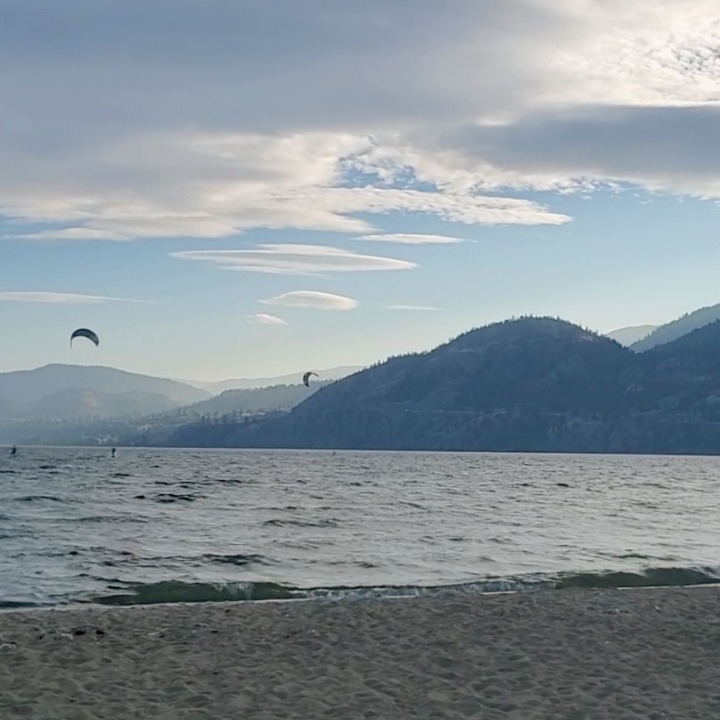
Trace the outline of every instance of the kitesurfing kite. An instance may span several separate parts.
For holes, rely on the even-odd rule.
[[[90,329],[84,328],[79,328],[74,331],[71,336],[70,341],[71,347],[73,340],[77,337],[84,337],[88,339],[92,342],[97,346],[99,345],[99,339],[96,333]]]
[[[310,371],[304,373],[303,377],[303,381],[304,385],[309,387],[309,380],[310,376],[315,375],[316,377],[320,377],[317,373]]]

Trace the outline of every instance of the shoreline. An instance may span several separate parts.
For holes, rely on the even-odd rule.
[[[91,596],[79,597],[54,604],[13,603],[5,604],[0,601],[0,615],[8,613],[93,608],[151,607],[156,605],[242,603],[280,603],[306,601],[325,603],[359,603],[387,599],[413,599],[426,597],[489,596],[501,594],[520,594],[578,589],[635,590],[643,589],[720,587],[720,576],[710,568],[680,568],[672,567],[650,567],[640,571],[581,571],[556,573],[554,577],[549,575],[490,577],[481,580],[433,585],[369,585],[300,587],[265,581],[243,581],[223,583],[186,583],[179,581],[162,581],[138,586],[133,596],[133,588],[125,588],[126,592],[107,592]]]
[[[465,584],[416,587],[429,591],[416,594],[400,594],[344,596],[325,595],[271,598],[224,600],[142,602],[132,603],[103,603],[91,601],[78,601],[70,603],[53,605],[7,607],[0,607],[0,617],[6,614],[21,613],[35,613],[95,610],[126,610],[159,607],[194,606],[220,606],[311,603],[323,605],[344,604],[352,605],[388,601],[410,601],[428,598],[445,600],[461,598],[486,597],[579,591],[595,591],[602,592],[655,590],[670,589],[674,588],[688,591],[705,588],[720,588],[720,581],[681,585],[649,585],[602,587],[561,586],[551,587],[547,585],[534,588],[467,591],[461,589]],[[360,587],[356,589],[363,590],[367,588]]]
[[[274,600],[13,609],[0,614],[0,717],[57,719],[136,718],[219,720],[226,718],[404,718],[517,718],[522,720],[653,718],[702,719],[720,717],[720,691],[717,687],[717,668],[720,663],[720,589],[716,584],[681,587],[504,591],[480,594],[449,593],[419,597],[383,597],[354,602],[320,599],[303,602]]]

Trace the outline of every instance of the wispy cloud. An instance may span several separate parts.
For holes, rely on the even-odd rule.
[[[320,310],[337,310],[342,311],[351,310],[357,307],[359,303],[355,300],[345,296],[319,291],[294,291],[281,294],[264,300],[259,301],[268,304],[317,309]]]
[[[428,244],[455,244],[469,241],[464,238],[432,234],[421,234],[396,233],[392,234],[375,234],[363,235],[356,239],[365,241],[384,242],[391,243],[417,245]]]
[[[376,271],[389,270],[405,270],[415,268],[416,264],[408,261],[384,257],[359,254],[339,248],[317,245],[289,244],[262,244],[251,250],[199,250],[174,252],[171,256],[179,259],[211,262],[225,269],[275,274],[296,275],[309,275],[333,272]]]
[[[39,303],[58,304],[95,304],[109,302],[117,302],[144,303],[149,301],[124,298],[57,292],[31,291],[5,291],[0,293],[0,301],[11,302]]]
[[[434,311],[439,309],[439,308],[432,306],[406,305],[388,305],[387,309],[407,311]]]
[[[272,314],[258,313],[252,315],[246,316],[246,320],[251,323],[265,325],[288,325],[288,323],[283,319]]]
[[[368,136],[328,132],[274,137],[251,134],[168,134],[130,139],[103,150],[103,178],[83,177],[89,170],[84,168],[75,179],[72,171],[51,157],[35,160],[39,166],[35,175],[28,166],[14,174],[13,183],[4,189],[0,178],[0,207],[5,215],[22,220],[63,226],[15,234],[17,238],[32,240],[93,240],[116,241],[170,237],[222,238],[240,234],[251,228],[294,229],[368,234],[376,228],[357,215],[384,215],[396,212],[417,213],[457,222],[485,224],[561,224],[570,218],[528,200],[489,196],[457,189],[389,187],[379,180],[361,187],[345,186],[346,175],[356,163],[373,164],[378,141]]]

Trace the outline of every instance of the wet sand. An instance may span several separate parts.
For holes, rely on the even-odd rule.
[[[720,719],[720,587],[629,590],[560,590],[513,595],[459,596],[357,602],[221,603],[0,613],[0,715],[1,719],[75,720],[99,718],[149,720],[375,718],[384,720],[465,718],[535,720]]]

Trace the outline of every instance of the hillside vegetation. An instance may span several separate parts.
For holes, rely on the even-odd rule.
[[[522,318],[472,330],[430,351],[395,357],[320,389],[288,413],[260,419],[245,418],[217,423],[188,424],[164,439],[166,444],[213,446],[457,450],[563,451],[574,452],[720,452],[720,323],[714,322],[675,341],[638,355],[614,341],[561,320],[549,318]]]

